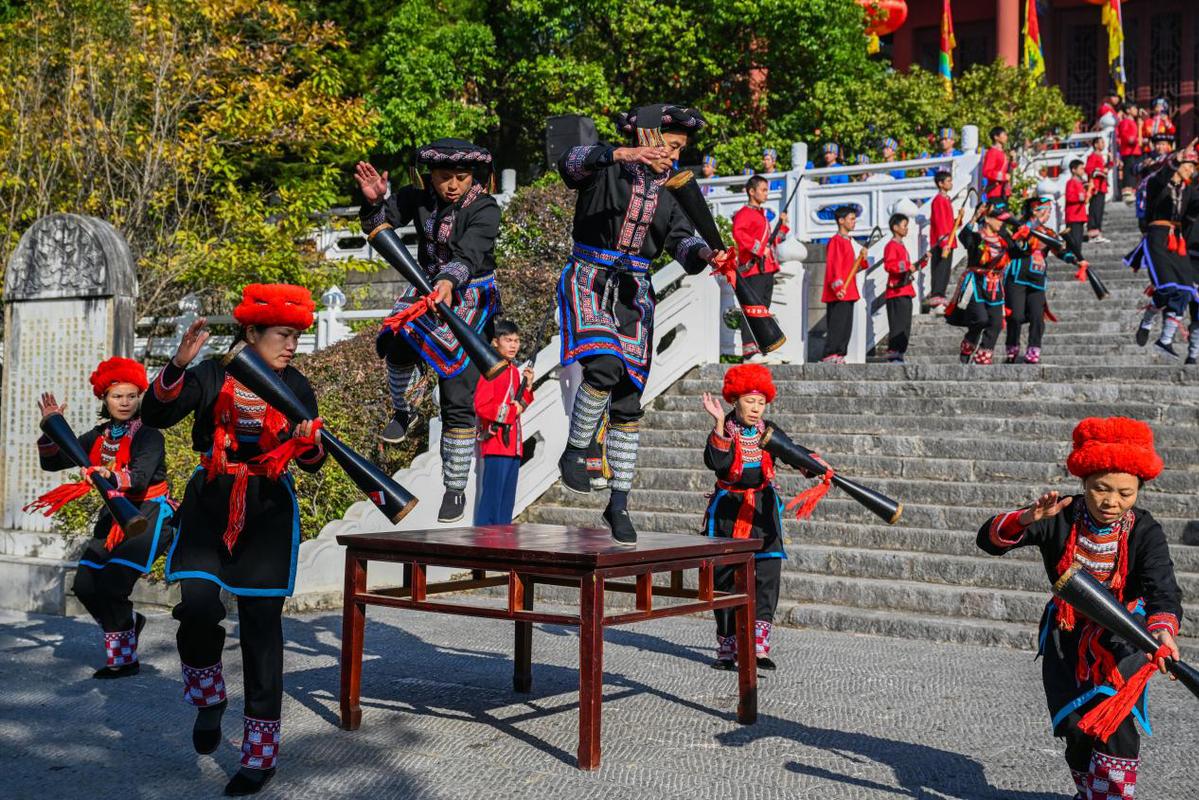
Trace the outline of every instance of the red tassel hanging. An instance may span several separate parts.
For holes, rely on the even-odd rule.
[[[268,452],[253,458],[253,463],[260,463],[266,465],[268,477],[275,480],[286,470],[290,461],[303,452],[316,445],[316,432],[323,427],[322,419],[313,420],[311,435],[307,437],[293,436],[289,439]]]
[[[384,319],[382,324],[397,333],[404,327],[433,309],[435,304],[435,294],[431,294],[417,300],[406,308]]]
[[[91,489],[91,484],[85,480],[79,482],[63,484],[45,493],[24,507],[22,511],[43,511],[45,517],[51,516],[67,504],[87,494]]]
[[[1106,742],[1132,710],[1143,693],[1148,681],[1157,669],[1156,660],[1172,655],[1170,649],[1163,643],[1153,655],[1153,661],[1148,662],[1121,686],[1116,694],[1109,697],[1097,705],[1082,718],[1079,724],[1080,731],[1101,741]]]
[[[736,539],[742,539],[749,538],[752,528],[753,518],[756,501],[756,490],[748,489],[743,492],[742,500],[734,526],[732,536]]]
[[[110,552],[124,540],[124,533],[120,526],[114,521],[110,527],[105,543],[106,550]]]
[[[818,483],[797,495],[787,504],[786,510],[790,511],[795,508],[795,519],[808,519],[816,506],[828,492],[831,487],[831,482],[834,472],[829,468]]]
[[[1089,265],[1086,261],[1080,263],[1079,267],[1075,274],[1075,279],[1080,282],[1087,282],[1087,273]]]
[[[231,554],[245,523],[246,509],[246,495],[248,484],[249,470],[247,464],[239,464],[236,469],[234,482],[231,488],[229,505],[227,526],[222,538],[230,554]]]

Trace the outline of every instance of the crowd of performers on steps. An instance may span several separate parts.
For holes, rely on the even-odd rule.
[[[1176,638],[1182,617],[1181,597],[1165,533],[1149,512],[1137,504],[1141,489],[1162,472],[1163,462],[1155,450],[1152,430],[1143,422],[1124,418],[1083,419],[1073,431],[1073,448],[1066,462],[1067,470],[1082,481],[1081,493],[1062,497],[1050,490],[1028,506],[991,517],[978,531],[977,544],[986,553],[1000,556],[1018,547],[1038,547],[1051,584],[1072,568],[1085,570],[1137,615],[1160,644],[1159,652],[1149,655],[1079,613],[1059,597],[1048,602],[1041,620],[1038,656],[1042,658],[1042,678],[1053,734],[1065,740],[1065,759],[1077,792],[1075,800],[1104,800],[1134,796],[1140,764],[1140,738],[1136,723],[1152,733],[1144,684],[1155,669],[1167,672],[1163,657],[1180,658]]]

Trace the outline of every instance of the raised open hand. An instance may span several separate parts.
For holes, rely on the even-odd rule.
[[[179,368],[185,368],[197,357],[210,335],[209,331],[205,328],[207,318],[201,317],[194,321],[185,332],[171,361]]]
[[[1023,511],[1019,519],[1021,525],[1025,527],[1043,519],[1056,516],[1072,503],[1073,498],[1069,496],[1061,498],[1059,492],[1051,491],[1042,495],[1030,506]]]
[[[358,162],[355,167],[354,176],[367,203],[375,205],[383,201],[388,188],[388,172],[379,173],[374,166],[366,162]]]
[[[716,429],[721,429],[724,423],[725,412],[720,400],[711,394],[704,392],[702,399],[703,405],[706,412],[714,418]]]
[[[53,394],[49,392],[43,392],[38,401],[38,408],[43,420],[54,414],[64,414],[67,406],[66,402],[60,405]]]

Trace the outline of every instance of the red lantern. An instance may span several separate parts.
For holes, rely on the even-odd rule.
[[[906,20],[908,12],[905,0],[858,0],[859,5],[864,8],[867,20],[866,31],[867,35],[875,38],[891,34],[900,28]]]

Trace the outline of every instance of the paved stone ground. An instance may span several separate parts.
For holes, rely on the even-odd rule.
[[[1069,778],[1046,722],[1037,669],[1029,652],[788,629],[777,631],[779,672],[762,677],[758,724],[744,727],[735,722],[736,676],[708,668],[713,627],[706,619],[676,618],[609,630],[605,640],[606,685],[603,725],[603,767],[596,773],[579,772],[573,765],[577,731],[577,639],[573,629],[538,625],[534,640],[534,692],[525,698],[511,694],[511,624],[371,608],[367,617],[363,728],[350,734],[337,728],[340,615],[323,613],[287,618],[283,767],[263,798],[606,798],[961,798],[969,800],[1060,800],[1068,797]],[[89,679],[100,649],[96,629],[83,619],[9,614],[0,618],[0,795],[6,798],[215,798],[236,762],[240,731],[240,657],[234,636],[225,655],[233,711],[225,719],[226,744],[212,757],[196,756],[190,748],[191,709],[182,704],[171,618],[151,616],[143,638],[143,671],[138,677],[109,683]],[[1186,777],[1199,707],[1181,688],[1154,680],[1156,735],[1142,747],[1148,764],[1138,798],[1181,798],[1189,793]]]

